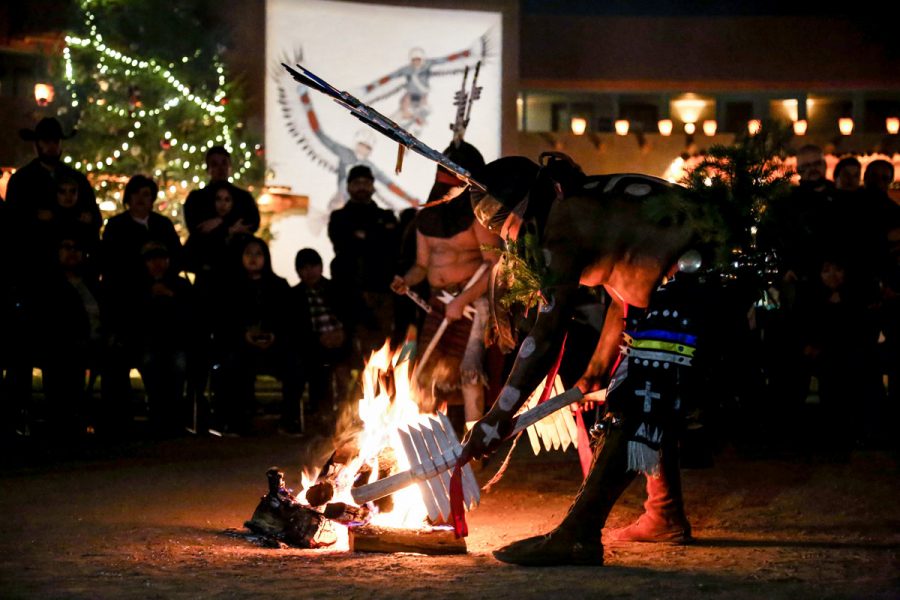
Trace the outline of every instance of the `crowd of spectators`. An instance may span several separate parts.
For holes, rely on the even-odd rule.
[[[797,151],[799,182],[790,195],[770,206],[760,227],[759,246],[774,253],[781,266],[773,291],[778,298],[778,306],[762,324],[766,338],[762,348],[762,364],[770,381],[767,389],[769,406],[776,407],[783,435],[814,449],[845,455],[857,443],[883,443],[889,431],[883,425],[896,414],[899,355],[897,351],[898,295],[900,288],[900,206],[889,197],[888,188],[894,180],[894,166],[886,160],[870,161],[861,180],[861,163],[854,157],[845,157],[836,164],[831,181],[826,176],[826,161],[821,148],[808,144]]]
[[[322,259],[313,249],[302,249],[296,259],[301,283],[293,288],[273,272],[267,242],[256,236],[261,218],[252,194],[230,183],[231,162],[228,150],[216,145],[205,154],[209,182],[189,195],[184,206],[188,237],[183,245],[171,218],[153,210],[159,189],[153,179],[139,173],[128,180],[123,193],[124,211],[102,222],[94,193],[86,177],[61,161],[62,128],[56,119],[43,119],[34,130],[23,130],[22,138],[34,142],[37,157],[12,175],[0,211],[3,264],[0,315],[5,332],[0,350],[3,374],[1,403],[4,435],[42,435],[63,440],[91,434],[116,438],[181,435],[187,430],[242,435],[254,432],[257,375],[269,373],[279,381],[283,399],[277,411],[281,429],[292,434],[301,431],[301,405],[307,383],[306,417],[328,412],[340,398],[339,382],[348,381],[351,362],[351,318],[322,272]],[[145,394],[136,393],[131,374],[137,369]],[[136,429],[136,417],[144,417],[150,428]]]

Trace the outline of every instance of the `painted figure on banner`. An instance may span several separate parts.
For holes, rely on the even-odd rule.
[[[377,136],[366,127],[356,130],[351,143],[340,142],[325,131],[313,105],[308,88],[288,80],[277,74],[279,104],[291,135],[312,161],[335,174],[336,178],[335,190],[324,210],[311,220],[311,225],[316,224],[320,230],[326,225],[329,214],[345,205],[348,199],[346,184],[347,175],[352,166],[363,165],[369,167],[375,178],[376,187],[375,200],[381,206],[395,210],[419,205],[419,199],[404,190],[391,175],[373,162],[372,153]]]
[[[482,35],[467,48],[440,57],[428,57],[425,50],[419,46],[411,48],[409,52],[409,63],[367,84],[360,89],[350,91],[362,101],[377,107],[379,102],[402,92],[397,110],[390,115],[391,119],[415,136],[420,135],[431,112],[428,97],[431,87],[430,78],[437,76],[444,76],[462,73],[466,67],[474,67],[477,62],[486,60],[490,54],[490,31]],[[384,92],[383,88],[400,79],[400,84]]]

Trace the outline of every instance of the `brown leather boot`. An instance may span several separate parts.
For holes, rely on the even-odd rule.
[[[494,557],[503,562],[527,566],[584,565],[602,566],[603,562],[603,546],[601,540],[601,531],[612,506],[636,475],[627,471],[627,445],[625,436],[620,430],[612,430],[595,453],[592,467],[577,496],[560,525],[547,534],[520,540],[494,551]]]
[[[678,463],[677,445],[672,448],[664,447],[660,459],[660,473],[655,476],[646,476],[647,481],[646,486],[648,497],[644,504],[645,512],[633,523],[626,527],[606,532],[606,538],[609,543],[624,543],[637,542],[664,543],[678,545],[689,543],[692,539],[691,534],[691,527],[684,513],[680,473]]]

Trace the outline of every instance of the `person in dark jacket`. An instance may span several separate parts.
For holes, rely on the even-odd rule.
[[[272,270],[269,249],[263,240],[251,237],[241,247],[231,274],[222,282],[220,290],[216,295],[218,304],[213,337],[213,352],[216,359],[213,368],[213,382],[217,408],[225,432],[241,435],[252,432],[252,417],[255,410],[255,381],[257,373],[268,373],[278,378],[282,384],[282,415],[299,414],[300,395],[298,389],[296,346],[292,338],[293,324],[289,301],[290,288],[286,280],[276,275]]]
[[[365,360],[371,352],[381,347],[387,339],[393,337],[394,321],[394,299],[389,287],[395,273],[399,248],[399,231],[396,217],[392,211],[379,207],[373,199],[374,179],[371,169],[363,165],[357,165],[349,170],[347,182],[350,199],[344,207],[331,213],[328,228],[328,233],[336,254],[331,264],[332,279],[345,297],[354,299],[357,318],[355,325],[355,337],[359,347],[359,353]]]
[[[125,186],[123,201],[127,210],[109,219],[104,230],[101,245],[101,264],[103,292],[109,303],[105,318],[109,335],[110,359],[119,365],[109,365],[107,374],[102,380],[102,392],[108,413],[120,420],[128,419],[131,402],[130,369],[138,366],[140,360],[138,346],[131,335],[135,328],[135,320],[140,318],[133,309],[145,281],[146,271],[142,250],[148,243],[155,242],[164,246],[169,253],[172,272],[180,271],[181,243],[173,224],[166,216],[152,211],[158,190],[156,183],[148,177],[140,174],[132,177]]]
[[[206,153],[206,164],[209,181],[205,187],[190,192],[184,204],[185,221],[189,234],[189,247],[187,268],[200,275],[205,275],[216,257],[205,252],[207,243],[211,240],[240,234],[251,235],[260,228],[260,214],[255,200],[249,192],[236,186],[229,181],[232,169],[230,153],[223,146],[213,146]],[[231,207],[226,210],[223,205],[226,197],[230,198]]]
[[[189,352],[191,348],[195,311],[191,283],[172,270],[169,249],[159,242],[150,241],[141,249],[145,268],[145,276],[132,305],[136,318],[132,321],[131,340],[135,347],[139,370],[146,390],[151,426],[155,435],[170,436],[183,432],[188,422],[185,400],[185,386]]]
[[[87,369],[99,369],[102,365],[104,353],[101,300],[97,279],[86,266],[81,239],[78,235],[62,234],[57,243],[57,257],[56,270],[30,285],[31,297],[27,304],[30,350],[20,347],[20,351],[31,356],[34,364],[42,370],[45,401],[44,414],[52,432],[55,436],[69,437],[85,432],[93,417],[86,393],[85,377]]]
[[[172,266],[176,271],[180,270],[182,249],[180,240],[171,220],[165,216],[153,211],[153,205],[158,193],[158,185],[147,176],[138,174],[132,177],[125,186],[123,200],[126,211],[109,219],[104,230],[101,247],[102,257],[102,273],[105,284],[115,292],[124,292],[140,283],[144,276],[144,268],[141,250],[149,242],[154,241],[163,244],[169,252]]]
[[[300,282],[291,289],[291,305],[296,314],[297,340],[300,356],[301,389],[308,382],[309,388],[307,415],[312,418],[320,417],[324,419],[337,408],[337,403],[346,398],[346,382],[350,380],[349,363],[352,348],[350,335],[344,324],[349,320],[347,307],[331,280],[322,276],[323,262],[321,256],[312,247],[299,250],[295,258],[295,266]],[[283,426],[296,428],[297,423],[287,419]]]

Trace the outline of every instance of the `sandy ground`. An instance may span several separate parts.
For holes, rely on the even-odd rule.
[[[799,458],[750,459],[725,450],[711,469],[685,471],[686,502],[698,543],[683,547],[636,545],[605,549],[606,567],[519,568],[495,561],[489,551],[506,542],[548,530],[562,517],[579,483],[580,471],[575,453],[534,456],[521,444],[505,478],[470,516],[469,554],[464,556],[431,557],[414,554],[358,554],[292,549],[268,549],[226,531],[241,528],[265,490],[265,469],[276,464],[286,471],[289,486],[298,484],[302,439],[274,436],[242,439],[195,438],[62,450],[7,443],[0,478],[0,598],[231,598],[254,597],[313,598],[543,598],[548,597],[725,598],[899,598],[900,505],[896,455],[882,452],[855,452],[849,462],[808,461]],[[639,514],[644,491],[638,480],[618,503],[607,525],[622,526]],[[485,482],[493,471],[490,467],[478,477]]]

